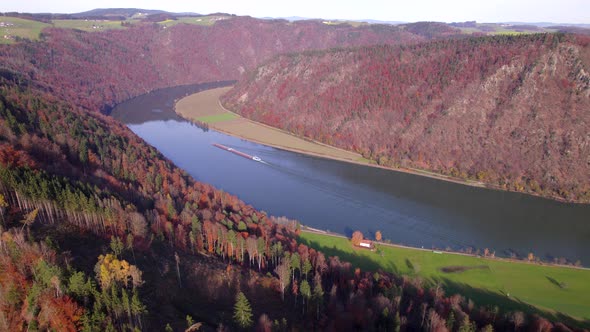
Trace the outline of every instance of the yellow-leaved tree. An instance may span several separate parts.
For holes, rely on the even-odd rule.
[[[363,239],[363,235],[360,231],[356,230],[358,231],[353,232],[351,240],[352,244],[358,247]]]
[[[102,289],[108,289],[114,283],[123,287],[128,287],[130,282],[134,288],[142,284],[142,272],[134,265],[129,264],[126,260],[118,260],[115,255],[111,254],[101,255],[95,267],[95,270],[97,277]]]

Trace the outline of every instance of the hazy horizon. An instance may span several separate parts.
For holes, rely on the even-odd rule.
[[[380,0],[367,0],[361,4],[357,1],[344,0],[338,2],[305,0],[278,4],[269,0],[254,0],[250,1],[230,0],[206,3],[189,3],[182,1],[128,0],[92,0],[78,3],[62,0],[47,2],[39,0],[8,3],[0,5],[0,12],[53,13],[77,13],[99,8],[135,8],[163,10],[173,12],[192,12],[202,14],[220,12],[239,15],[247,15],[260,18],[269,17],[295,17],[352,20],[402,21],[406,22],[427,21],[456,22],[473,21],[489,23],[506,23],[504,22],[590,24],[590,2],[585,0],[565,0],[558,2],[551,0],[491,0],[483,3],[464,0],[451,0],[443,2],[436,0],[421,0],[410,3],[398,4],[394,1]]]

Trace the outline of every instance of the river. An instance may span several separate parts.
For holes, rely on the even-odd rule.
[[[229,84],[228,81],[163,89],[124,102],[113,109],[112,116],[123,122],[134,132],[199,181],[211,184],[270,214],[298,220],[304,225],[349,235],[358,229],[371,239],[377,230],[382,231],[383,237],[395,243],[428,248],[489,248],[500,256],[508,256],[512,253],[525,256],[530,252],[546,260],[561,256],[573,261],[579,260],[585,265],[590,264],[590,205],[569,204],[523,194],[467,186],[426,177],[320,158],[286,151],[250,142],[211,130],[205,130],[182,119],[173,112],[174,101],[190,93]],[[219,143],[262,159],[263,164],[214,147],[212,143]]]

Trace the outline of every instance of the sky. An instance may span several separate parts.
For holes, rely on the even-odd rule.
[[[288,1],[266,0],[133,0],[86,0],[82,1],[60,0],[27,0],[23,1],[2,1],[0,12],[14,11],[36,13],[46,12],[57,13],[72,13],[85,11],[97,8],[131,8],[158,9],[176,12],[193,12],[203,14],[219,12],[257,17],[288,17],[297,16],[309,18],[340,19],[352,19],[356,20],[369,19],[388,21],[404,21],[408,22],[425,21],[459,22],[475,20],[479,22],[534,22],[579,23],[590,24],[590,0],[402,0],[342,0],[338,1],[326,0],[300,0]]]

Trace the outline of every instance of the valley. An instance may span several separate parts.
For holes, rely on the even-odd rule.
[[[587,270],[507,261],[514,258],[574,265],[588,265],[588,128],[588,67],[590,43],[582,24],[562,28],[501,24],[421,22],[393,24],[372,24],[324,19],[310,20],[261,19],[218,12],[204,14],[128,8],[92,10],[75,14],[3,13],[0,20],[0,132],[0,331],[139,331],[231,330],[294,331],[313,330],[446,331],[507,330],[582,331],[590,327],[585,311]],[[377,252],[361,252],[346,239],[303,232],[306,226],[350,236],[355,230],[387,242],[425,248],[429,251],[380,246]],[[437,254],[448,249],[502,258],[491,260],[464,255]],[[214,147],[214,143],[260,158],[260,163]],[[467,180],[501,190],[455,184]],[[390,171],[391,166],[432,176]],[[260,144],[274,141],[276,148]]]
[[[588,256],[584,234],[588,231],[585,218],[590,212],[587,206],[561,203],[524,195],[471,187],[400,173],[278,150],[226,135],[213,128],[202,128],[180,119],[170,119],[179,108],[172,103],[183,90],[172,88],[152,93],[121,104],[113,112],[114,117],[124,116],[131,129],[192,175],[230,193],[274,215],[287,215],[312,228],[329,230],[341,235],[337,237],[303,231],[298,238],[311,248],[337,256],[367,271],[382,271],[422,277],[428,283],[465,293],[478,303],[492,304],[499,300],[507,307],[534,312],[549,312],[558,316],[560,312],[568,312],[582,320],[587,309],[583,298],[571,295],[589,293],[584,281],[589,271],[509,259],[514,254],[524,260],[530,250],[537,258],[550,263],[568,247],[569,253],[586,261]],[[370,239],[377,229],[388,242],[402,243],[419,249],[390,247],[384,242],[375,253],[353,248],[348,240],[353,230],[360,230]],[[211,143],[218,143],[261,157],[265,164],[260,164],[213,147]],[[470,271],[459,273],[443,273],[438,270],[447,266],[483,266],[490,266],[490,271]],[[214,96],[225,87],[198,92],[187,98]],[[546,276],[559,279],[568,285],[567,292],[551,283]],[[550,289],[541,295],[526,287],[531,283]],[[156,107],[161,120],[153,117],[143,118],[149,112],[146,107]],[[519,305],[506,298],[507,291],[513,298],[533,306]],[[480,258],[486,248],[497,258]],[[191,103],[192,107],[202,106],[209,110],[208,104]],[[447,192],[451,200],[440,197],[439,192]],[[451,249],[464,254],[456,255],[443,252]],[[567,227],[563,227],[562,216],[567,216]],[[207,160],[197,160],[202,155],[208,156]],[[297,201],[296,207],[285,202]],[[415,267],[408,266],[407,260],[412,261]],[[142,98],[152,101],[148,106]],[[544,226],[532,229],[533,224]],[[442,250],[440,255],[432,252]],[[526,215],[516,211],[526,211]]]

